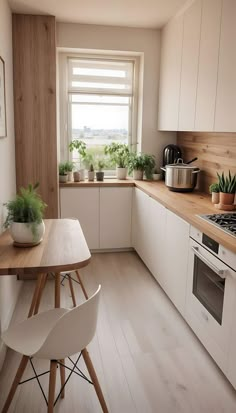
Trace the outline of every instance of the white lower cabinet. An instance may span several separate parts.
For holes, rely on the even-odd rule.
[[[70,188],[60,188],[60,198],[61,218],[71,217],[78,218],[85,236],[89,249],[104,249],[127,248],[131,247],[131,221],[132,199],[132,187],[118,188],[119,187],[99,188],[96,187],[92,188]]]
[[[70,187],[68,188],[60,188],[60,202],[61,218],[68,218],[73,217],[79,219],[80,223],[86,239],[89,249],[99,249],[99,188],[76,188]]]
[[[155,200],[140,190],[135,187],[133,201],[132,236],[133,246],[151,272],[180,312],[184,314],[187,277],[188,249],[189,237],[189,224],[168,210]]]
[[[127,187],[123,188],[115,187],[111,187],[107,188],[100,188],[100,249],[119,248],[131,248],[131,221],[132,199],[132,195],[133,187]]]

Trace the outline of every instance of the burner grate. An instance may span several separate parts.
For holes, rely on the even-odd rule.
[[[221,229],[225,232],[233,236],[236,236],[236,213],[223,213],[221,214],[217,214],[199,215],[201,218],[216,226],[220,229]]]

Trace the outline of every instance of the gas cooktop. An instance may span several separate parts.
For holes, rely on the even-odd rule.
[[[219,214],[199,215],[199,216],[205,220],[221,229],[225,232],[231,235],[236,237],[236,213],[221,213],[223,214]]]

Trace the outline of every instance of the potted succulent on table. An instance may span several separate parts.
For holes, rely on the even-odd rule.
[[[66,161],[65,163],[65,167],[68,177],[68,181],[73,181],[73,171],[74,163],[71,161]]]
[[[152,180],[153,178],[153,172],[155,165],[155,159],[154,155],[147,154],[143,154],[144,172],[145,176],[147,180]]]
[[[39,185],[38,183],[33,186],[30,184],[25,188],[21,188],[19,194],[12,200],[4,204],[8,211],[6,219],[4,223],[4,228],[10,228],[10,232],[16,246],[21,246],[22,243],[24,246],[30,246],[37,245],[42,240],[45,230],[45,226],[43,220],[44,211],[47,205],[43,201],[37,191]]]
[[[81,166],[83,166],[83,163],[86,159],[86,154],[87,156],[86,149],[86,143],[81,140],[75,139],[70,142],[69,147],[70,152],[77,151],[79,156],[79,168],[74,174],[74,180],[76,181],[81,180],[82,182],[85,178],[85,169]],[[78,174],[79,171],[79,176]]]
[[[219,185],[216,181],[215,183],[212,183],[209,187],[209,192],[211,193],[212,197],[212,203],[217,204],[219,203]]]
[[[224,206],[232,206],[233,210],[233,206],[236,189],[236,175],[235,173],[232,177],[230,170],[227,177],[226,175],[225,177],[224,172],[220,175],[217,173],[218,178],[219,192],[219,203],[221,208],[224,209]]]
[[[68,181],[68,176],[66,163],[64,162],[60,162],[59,167],[59,181],[60,183],[64,183]]]
[[[109,145],[106,145],[104,149],[105,154],[110,156],[112,163],[116,165],[117,169],[116,168],[117,174],[117,179],[126,179],[127,175],[127,171],[130,157],[130,153],[128,145],[114,142]]]
[[[133,173],[133,179],[136,180],[141,180],[143,179],[144,165],[144,158],[142,154],[131,153],[130,155],[129,162],[129,173]]]
[[[103,181],[104,179],[104,172],[103,170],[105,166],[105,163],[103,159],[99,159],[97,165],[98,163],[98,171],[96,173],[96,180],[99,181]]]

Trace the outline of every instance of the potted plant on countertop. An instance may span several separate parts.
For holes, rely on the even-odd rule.
[[[88,181],[94,181],[95,173],[93,164],[90,164],[88,172]]]
[[[235,173],[232,177],[230,170],[227,176],[224,175],[224,171],[220,176],[217,172],[219,188],[219,204],[218,204],[220,209],[234,209],[234,206],[233,206],[236,189],[236,175]]]
[[[154,181],[158,181],[161,180],[162,175],[160,171],[157,167],[155,167],[153,173],[153,179]]]
[[[65,162],[60,162],[59,165],[59,181],[60,183],[64,183],[68,181],[68,176],[66,164]]]
[[[81,140],[75,139],[70,142],[69,147],[70,152],[77,151],[79,156],[79,166],[78,170],[74,173],[74,180],[77,181],[81,180],[82,182],[85,178],[85,171],[83,167],[83,163],[86,159],[86,143]],[[78,174],[79,171],[79,176]]]
[[[71,161],[66,161],[65,163],[65,167],[68,177],[68,181],[71,181],[69,182],[73,181],[73,171],[74,163]]]
[[[103,181],[104,179],[104,172],[103,170],[105,166],[105,163],[103,159],[99,159],[97,165],[98,163],[98,171],[96,173],[96,180],[99,181]]]
[[[113,141],[110,145],[106,145],[104,149],[105,154],[110,156],[112,163],[116,165],[117,169],[117,179],[126,179],[127,175],[127,169],[129,162],[130,157],[130,153],[128,145],[114,142]]]
[[[217,204],[219,203],[219,185],[216,181],[215,183],[212,183],[209,187],[209,192],[211,193],[212,197],[212,203]]]
[[[33,186],[30,184],[25,188],[21,188],[19,194],[12,200],[4,204],[8,211],[6,219],[4,223],[4,228],[10,228],[10,232],[15,244],[15,245],[22,244],[25,246],[30,246],[37,245],[42,239],[45,230],[45,226],[43,221],[44,211],[47,205],[43,201],[37,191],[39,185],[38,183]]]
[[[144,169],[144,173],[147,180],[152,180],[153,178],[153,172],[155,165],[155,159],[154,155],[147,154],[143,154]]]
[[[144,159],[142,154],[131,153],[129,159],[129,174],[132,173],[133,173],[133,179],[136,180],[141,180],[143,179],[144,165]]]

